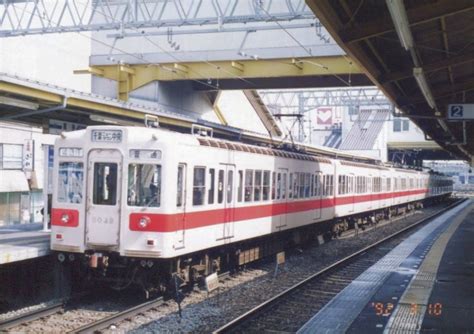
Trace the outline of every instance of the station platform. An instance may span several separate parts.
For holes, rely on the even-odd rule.
[[[11,263],[24,260],[31,259],[47,255],[50,253],[50,233],[41,230],[42,225],[38,224],[29,224],[25,225],[16,225],[0,228],[0,265]]]
[[[375,264],[362,274],[335,297],[300,329],[297,333],[452,333],[474,333],[474,200],[470,199],[438,217],[406,239]]]

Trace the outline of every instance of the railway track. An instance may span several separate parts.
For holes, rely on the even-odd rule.
[[[131,307],[124,310],[105,317],[69,331],[69,333],[76,333],[81,334],[98,332],[112,325],[117,324],[125,320],[130,319],[136,315],[141,314],[156,309],[166,301],[162,296],[154,299]],[[43,308],[28,312],[2,321],[0,321],[0,332],[19,326],[26,325],[31,322],[56,314],[72,310],[68,307],[69,301],[62,301]],[[221,281],[229,277],[229,272],[224,272],[218,275],[220,281]]]
[[[321,270],[284,291],[259,305],[214,331],[215,334],[220,333],[295,332],[335,296],[357,277],[389,252],[407,232],[427,222],[458,205],[465,200],[462,199],[427,217],[360,250]]]

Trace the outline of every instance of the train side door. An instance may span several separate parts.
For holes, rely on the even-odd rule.
[[[217,240],[223,239],[226,240],[231,239],[234,235],[235,206],[236,197],[235,196],[235,166],[228,164],[221,164],[219,169],[217,171],[217,203],[223,209],[222,222],[222,228],[217,236]]]
[[[278,230],[284,229],[287,225],[288,207],[288,169],[279,168],[277,174],[276,173],[277,180],[276,184],[277,198],[281,200],[281,204],[283,207],[283,214],[279,215],[279,219],[277,227]]]
[[[314,215],[314,219],[317,220],[321,219],[322,215],[322,207],[323,187],[323,176],[321,171],[317,171],[315,174],[315,181],[314,188],[316,204],[315,207],[316,207]]]
[[[178,213],[176,222],[177,226],[175,234],[175,242],[174,249],[180,249],[185,247],[185,231],[187,196],[187,165],[183,163],[179,163],[177,171],[177,190],[176,201],[177,213]]]
[[[120,222],[121,186],[122,184],[122,155],[118,150],[108,149],[96,149],[90,151],[88,156],[87,189],[86,216],[86,222],[85,237],[87,245],[107,249],[115,249],[119,246]]]

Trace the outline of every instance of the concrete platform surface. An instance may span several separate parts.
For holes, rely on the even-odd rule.
[[[39,257],[47,255],[50,253],[50,233],[38,230],[18,229],[12,227],[7,229],[0,229],[0,265]]]
[[[299,330],[298,333],[429,333],[474,332],[474,200],[471,199],[443,214],[410,236],[357,278],[334,298]]]

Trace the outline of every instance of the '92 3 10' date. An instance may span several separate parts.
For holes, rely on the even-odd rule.
[[[421,312],[426,312],[427,315],[433,316],[437,317],[442,315],[442,303],[431,303],[426,306],[421,305],[417,304],[410,304],[410,314],[417,314]],[[392,303],[372,302],[371,305],[375,312],[376,316],[390,316],[396,306]]]

